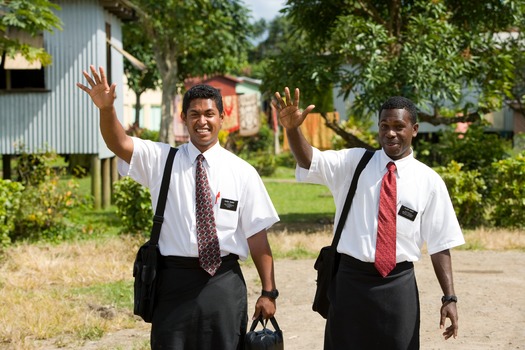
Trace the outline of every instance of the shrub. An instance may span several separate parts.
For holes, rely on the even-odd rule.
[[[0,179],[0,247],[7,247],[11,242],[10,233],[14,231],[15,225],[15,219],[18,214],[18,211],[20,207],[20,200],[24,187],[21,183]]]
[[[510,141],[502,138],[498,135],[485,132],[484,126],[480,124],[472,124],[465,133],[459,133],[450,127],[439,136],[439,141],[430,143],[422,142],[417,146],[418,155],[418,159],[431,166],[440,166],[448,164],[452,161],[463,164],[462,168],[465,170],[479,170],[483,177],[487,174],[492,172],[490,167],[492,163],[507,157],[507,154],[511,147]]]
[[[497,161],[492,164],[492,170],[494,173],[494,179],[491,191],[491,198],[494,205],[491,217],[497,227],[507,227],[511,228],[516,227],[522,228],[525,227],[525,222],[522,215],[525,211],[525,151],[515,157]]]
[[[153,215],[153,211],[151,205],[151,198],[149,190],[129,177],[125,177],[114,183],[114,191],[113,198],[117,214],[121,219],[123,227],[121,231],[124,233],[129,233],[134,234],[148,232],[151,228],[151,223]]]
[[[20,207],[14,219],[14,229],[10,233],[11,242],[20,239],[59,241],[71,234],[76,234],[76,229],[68,230],[71,226],[67,221],[67,215],[70,210],[82,204],[81,200],[78,195],[78,183],[72,180],[66,182],[60,180],[66,169],[57,170],[52,167],[52,163],[56,161],[58,157],[56,153],[47,151],[39,154],[29,154],[22,152],[18,159],[17,165],[15,169],[24,187],[20,201]]]
[[[73,181],[69,181],[66,183],[60,182],[58,176],[49,179],[37,185],[26,186],[21,201],[19,212],[15,221],[15,230],[12,236],[13,240],[25,239],[36,240],[61,241],[65,239],[70,235],[76,235],[75,230],[68,230],[69,227],[66,218],[70,210],[80,205],[81,202],[76,192],[78,188],[78,184]]]
[[[485,214],[486,207],[483,203],[484,197],[482,193],[485,189],[485,181],[480,176],[479,170],[462,170],[463,164],[451,161],[447,167],[438,167],[434,169],[440,174],[444,181],[450,194],[456,215],[460,223],[464,227],[476,227],[485,224]]]

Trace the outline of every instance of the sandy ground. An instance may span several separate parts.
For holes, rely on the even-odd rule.
[[[439,313],[441,292],[428,256],[422,261],[416,264],[416,273],[420,292],[422,313],[421,322],[421,349],[466,349],[470,350],[489,349],[525,349],[525,253],[521,252],[465,251],[452,251],[456,292],[458,296],[459,334],[457,339],[444,340],[439,329]],[[311,309],[311,302],[315,288],[315,272],[313,268],[314,260],[276,260],[276,276],[280,294],[276,318],[284,334],[285,340],[285,349],[294,350],[322,349],[325,320]],[[136,329],[125,330],[107,335],[98,341],[84,344],[83,349],[133,349],[136,344],[148,339],[149,325],[141,322]],[[255,269],[244,267],[244,271],[249,291],[250,313],[260,290]]]

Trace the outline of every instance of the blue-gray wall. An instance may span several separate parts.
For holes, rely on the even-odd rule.
[[[112,157],[112,153],[107,149],[100,135],[98,123],[98,110],[92,103],[88,95],[76,87],[77,81],[87,84],[81,72],[88,69],[90,64],[106,67],[106,42],[105,23],[111,23],[112,42],[121,47],[121,20],[104,10],[98,0],[76,0],[74,1],[57,1],[62,10],[56,12],[63,22],[63,30],[44,34],[44,46],[53,58],[53,64],[45,68],[45,79],[47,92],[28,92],[0,93],[0,154],[18,154],[17,144],[24,144],[24,151],[31,153],[46,150],[52,150],[60,154],[95,154],[102,158]],[[119,116],[123,115],[122,89],[123,63],[122,56],[112,48],[112,81],[117,83],[117,99],[115,107]]]

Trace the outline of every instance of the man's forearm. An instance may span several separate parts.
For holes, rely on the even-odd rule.
[[[270,291],[276,288],[274,273],[274,264],[270,246],[267,239],[267,235],[266,231],[261,231],[248,239],[249,246],[251,255],[257,270],[260,277],[262,288],[265,290]]]
[[[130,162],[133,149],[133,142],[129,136],[126,133],[122,125],[118,119],[114,108],[100,109],[100,130],[103,138],[108,148],[120,158],[128,163]]]
[[[431,255],[431,259],[434,269],[437,278],[444,294],[445,295],[455,295],[453,280],[452,269],[451,257],[449,249],[442,251]]]
[[[286,129],[288,140],[289,145],[292,153],[297,162],[300,167],[305,169],[309,169],[311,164],[313,151],[311,146],[306,139],[299,128],[295,128],[291,129]]]

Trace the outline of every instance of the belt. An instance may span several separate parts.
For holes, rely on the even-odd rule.
[[[159,260],[159,265],[161,269],[179,268],[180,269],[201,269],[198,258],[196,257],[167,256],[161,256]],[[229,254],[221,258],[221,267],[230,267],[234,266],[239,258],[239,256],[235,254]]]
[[[351,267],[359,270],[371,272],[378,272],[374,265],[374,263],[364,262],[353,257],[345,254],[341,254],[341,258],[340,263]],[[406,261],[397,263],[395,268],[390,272],[393,274],[397,273],[413,268],[413,262]]]

